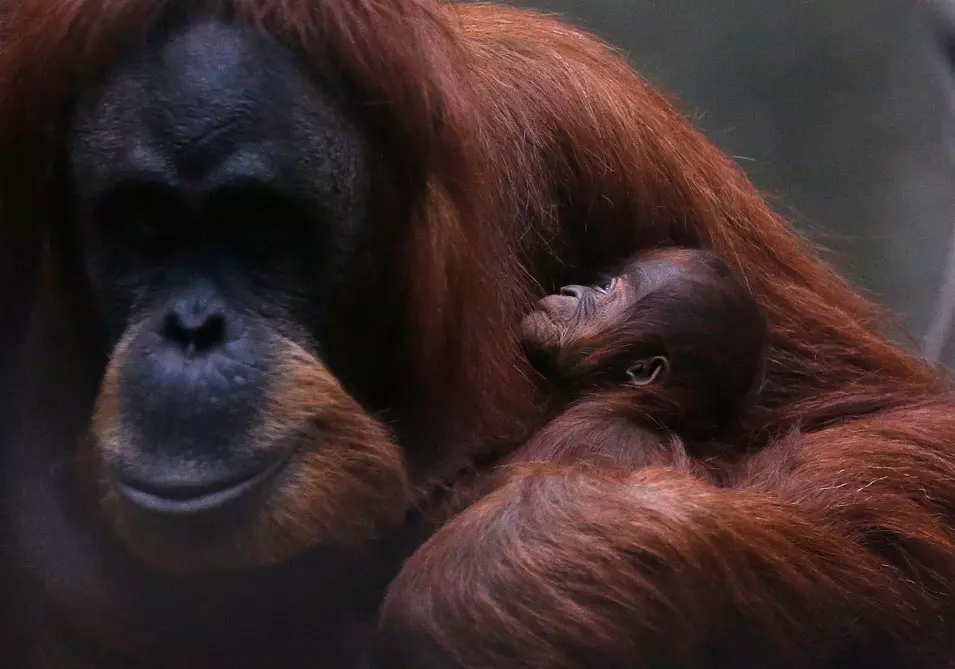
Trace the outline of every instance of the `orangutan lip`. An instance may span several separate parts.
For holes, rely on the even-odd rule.
[[[578,312],[583,301],[563,296],[554,295],[550,295],[538,301],[534,311],[544,317],[553,324],[556,325],[558,321],[565,321],[568,315]]]
[[[173,515],[191,515],[209,512],[220,508],[233,501],[241,498],[270,479],[286,466],[288,458],[281,458],[262,470],[246,478],[229,480],[218,487],[211,486],[200,489],[171,489],[161,491],[145,490],[141,487],[116,479],[113,484],[117,492],[137,507],[156,514]]]
[[[535,318],[539,321],[541,321],[548,326],[556,327],[553,315],[549,309],[539,307],[539,308],[530,314],[530,316]]]

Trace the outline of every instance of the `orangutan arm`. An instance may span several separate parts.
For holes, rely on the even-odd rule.
[[[449,523],[409,560],[390,590],[383,611],[378,651],[381,666],[556,669],[659,667],[936,667],[949,658],[955,573],[955,542],[946,517],[955,506],[955,454],[927,433],[913,446],[916,428],[893,435],[887,426],[918,425],[918,412],[929,411],[931,420],[953,422],[940,407],[860,422],[780,442],[750,462],[734,489],[719,489],[676,469],[647,469],[630,474],[542,465],[521,468],[500,488]]]
[[[597,394],[574,404],[541,428],[503,461],[508,464],[542,462],[565,465],[584,463],[605,467],[635,470],[651,466],[667,466],[689,471],[698,465],[688,455],[684,443],[674,434],[635,423],[631,418],[616,411],[614,405],[608,403],[604,395]]]

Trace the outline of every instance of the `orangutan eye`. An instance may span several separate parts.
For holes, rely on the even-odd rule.
[[[654,356],[654,357],[636,362],[629,367],[626,372],[627,377],[630,383],[640,386],[644,386],[662,380],[665,375],[669,370],[669,364],[667,358],[660,356]]]
[[[612,277],[608,276],[600,279],[597,283],[594,284],[594,289],[602,293],[610,293],[616,285],[617,281],[617,277]]]

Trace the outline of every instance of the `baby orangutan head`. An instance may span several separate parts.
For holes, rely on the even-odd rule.
[[[719,425],[735,418],[743,402],[761,383],[768,337],[766,320],[759,306],[718,254],[706,250],[662,249],[641,254],[616,273],[588,286],[571,285],[561,288],[559,293],[543,298],[522,323],[522,338],[535,366],[564,393],[578,393],[597,388],[637,391],[663,385],[671,398],[679,398],[683,413],[695,412],[708,424]]]

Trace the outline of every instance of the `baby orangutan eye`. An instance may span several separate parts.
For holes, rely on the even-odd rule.
[[[654,356],[654,357],[638,361],[633,364],[626,370],[626,374],[630,383],[641,386],[648,385],[657,381],[660,381],[669,370],[669,364],[667,358],[662,356]]]
[[[596,283],[593,286],[596,291],[603,293],[610,293],[616,285],[617,281],[617,277],[613,276],[608,276],[602,278]]]

